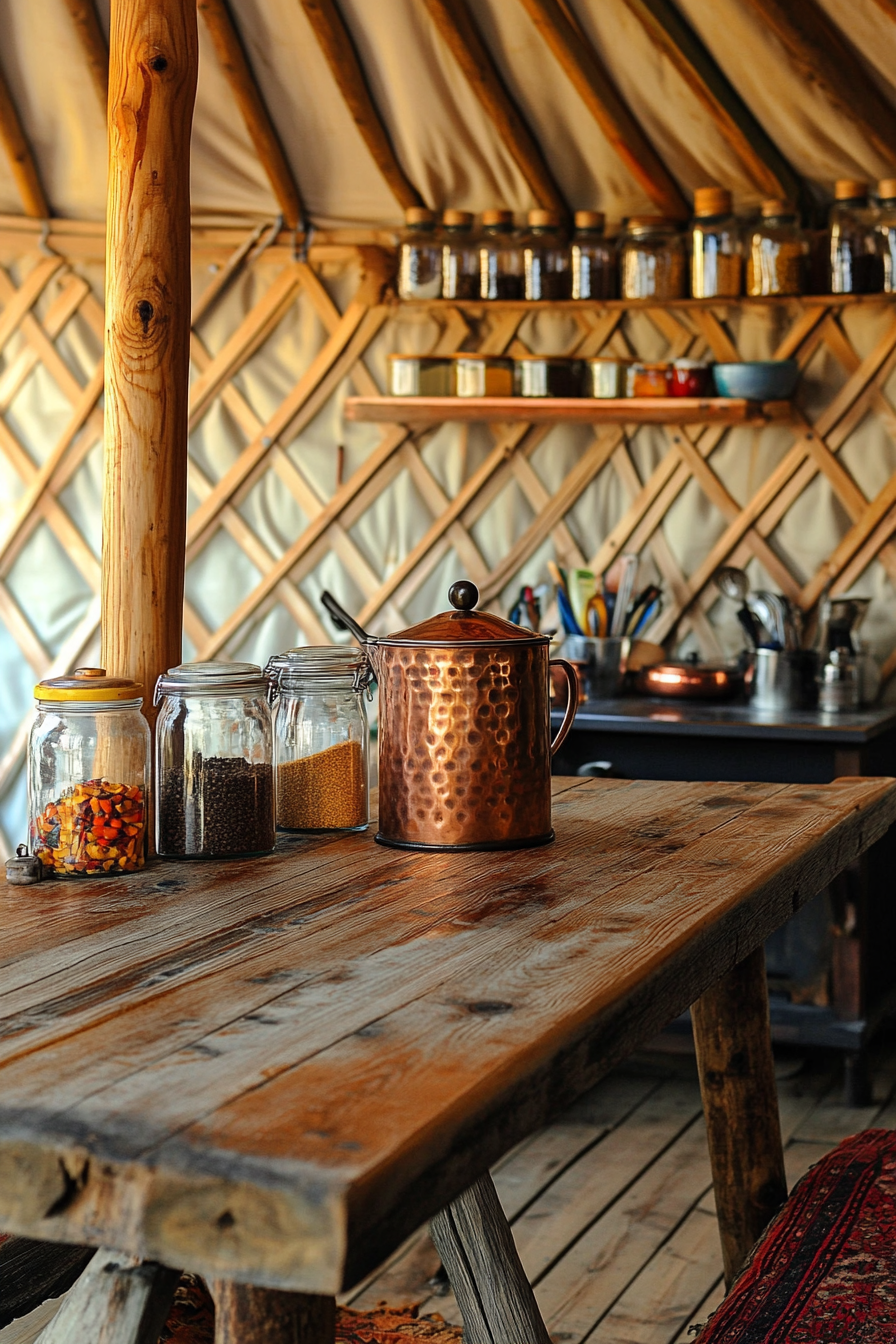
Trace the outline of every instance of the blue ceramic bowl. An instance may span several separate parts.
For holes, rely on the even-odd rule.
[[[717,394],[722,397],[743,398],[759,401],[788,399],[794,392],[799,374],[799,367],[796,360],[756,361],[736,363],[717,363],[712,367]]]

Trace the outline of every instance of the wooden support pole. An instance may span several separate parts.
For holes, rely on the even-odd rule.
[[[464,1344],[550,1344],[550,1338],[519,1258],[511,1231],[490,1175],[486,1174],[436,1216],[431,1222],[431,1234],[448,1276],[462,1315]]]
[[[198,66],[196,0],[111,0],[109,132],[110,153],[106,264],[105,437],[102,591],[103,662],[109,671],[142,682],[149,707],[158,673],[181,660],[186,511],[188,391],[191,282],[190,192],[190,135]]]
[[[96,6],[95,0],[64,0],[74,22],[78,38],[87,60],[88,66],[104,115],[106,114],[108,97],[108,68],[109,64],[108,49]]]
[[[69,1291],[58,1312],[40,1335],[41,1344],[73,1344],[77,1341],[116,1344],[157,1344],[159,1334],[165,1323],[179,1277],[179,1271],[104,1248],[96,1252],[76,1284]]]
[[[475,23],[465,0],[424,0],[433,22],[531,189],[539,206],[555,209],[568,219],[569,208],[533,134],[510,95]]]
[[[296,181],[250,65],[242,40],[226,0],[199,0],[198,8],[204,19],[217,54],[261,163],[269,180],[286,225],[290,230],[304,227],[303,207]]]
[[[729,1286],[758,1237],[786,1199],[787,1192],[771,1042],[764,948],[760,946],[718,981],[691,1009],[726,1281]]]
[[[0,67],[0,135],[22,202],[25,214],[33,218],[48,219],[50,214],[50,207],[42,185],[34,155],[26,136],[5,75]]]
[[[658,209],[670,217],[684,219],[689,217],[691,209],[680,189],[620,94],[594,48],[558,0],[521,0],[527,13],[618,156]]]
[[[375,104],[355,45],[335,0],[300,0],[350,113],[376,164],[396,199],[403,209],[424,204],[423,199],[401,167],[387,129]]]
[[[215,1302],[215,1344],[332,1344],[335,1339],[335,1301],[333,1297],[263,1289],[218,1279],[209,1285]]]

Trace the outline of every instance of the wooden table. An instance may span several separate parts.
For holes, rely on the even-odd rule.
[[[136,1260],[192,1269],[215,1282],[219,1341],[332,1340],[332,1295],[369,1271],[428,1217],[460,1303],[470,1344],[543,1344],[547,1339],[487,1174],[488,1167],[692,1002],[726,1267],[732,1272],[784,1192],[761,944],[791,913],[884,833],[896,816],[896,782],[870,779],[816,786],[556,780],[554,846],[511,854],[423,855],[378,848],[368,836],[307,840],[284,836],[271,859],[223,864],[157,864],[128,880],[4,889],[0,898],[0,1228],[32,1237],[104,1246],[58,1315],[56,1340],[77,1338],[72,1312],[119,1313],[124,1281],[141,1324],[108,1337],[141,1341],[171,1295],[171,1275]]]

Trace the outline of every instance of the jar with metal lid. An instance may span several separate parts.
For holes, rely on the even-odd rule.
[[[67,676],[42,681],[35,687],[36,715],[30,734],[28,758],[28,804],[30,845],[49,877],[115,876],[143,868],[150,753],[149,727],[141,712],[143,687],[130,679],[107,676],[105,669],[84,667]]]
[[[482,226],[479,243],[479,298],[486,300],[518,300],[524,297],[523,258],[519,237],[515,228],[512,211],[507,210],[487,210],[482,214]]]
[[[412,207],[405,211],[405,226],[399,244],[398,295],[405,300],[439,298],[442,292],[442,246],[438,235],[436,215],[433,211],[420,207]]]
[[[830,288],[832,293],[853,293],[857,294],[882,292],[884,285],[884,263],[878,252],[874,228],[874,217],[869,205],[867,182],[845,179],[835,183],[835,201],[829,215]]]
[[[817,678],[818,690],[818,709],[823,712],[840,712],[857,710],[860,702],[859,675],[854,653],[851,648],[843,646],[831,649],[826,662],[820,667]]]
[[[774,295],[798,295],[804,292],[808,259],[808,245],[800,230],[798,214],[794,208],[778,198],[763,202],[760,219],[748,233],[746,247],[746,293],[752,297]]]
[[[725,297],[739,297],[741,290],[742,263],[739,225],[733,213],[731,192],[725,189],[713,187],[697,189],[694,198],[694,217],[691,229],[691,295],[696,298]]]
[[[685,242],[676,221],[660,216],[633,216],[627,220],[620,255],[621,297],[628,299],[643,299],[652,298],[662,300],[686,297],[686,255]]]
[[[569,247],[563,234],[560,217],[555,211],[535,209],[528,212],[527,219],[528,227],[523,239],[524,287],[524,299],[529,300],[561,300],[570,298]]]
[[[891,293],[896,292],[896,179],[886,179],[878,182],[878,206],[875,224],[876,249],[883,265],[883,292]]]
[[[277,790],[277,824],[281,829],[301,831],[335,830],[362,831],[369,823],[368,780],[369,733],[365,699],[369,697],[370,668],[363,651],[335,646],[312,646],[294,649],[272,658],[266,666],[271,698],[275,700],[274,731]]]
[[[275,844],[275,816],[272,715],[267,695],[268,683],[259,666],[250,663],[196,662],[173,667],[156,682],[155,702],[160,708],[156,726],[156,845],[159,856],[174,858],[247,856],[269,852]]]
[[[473,227],[473,216],[471,212],[451,209],[443,211],[441,236],[442,242],[442,297],[462,300],[478,298],[479,293],[479,250]]]
[[[618,261],[614,242],[604,237],[605,217],[602,212],[583,210],[576,212],[574,218],[575,230],[570,249],[571,277],[571,297],[576,300],[599,299],[611,299],[616,297]]]

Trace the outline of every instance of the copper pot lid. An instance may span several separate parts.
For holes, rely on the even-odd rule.
[[[451,585],[448,596],[454,610],[441,613],[405,630],[393,633],[376,641],[379,645],[424,646],[492,645],[498,642],[538,643],[549,644],[549,637],[536,634],[490,612],[476,610],[479,599],[479,590],[471,581],[461,580]]]

